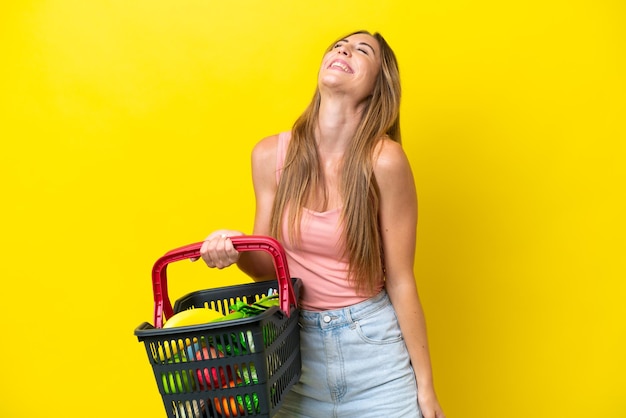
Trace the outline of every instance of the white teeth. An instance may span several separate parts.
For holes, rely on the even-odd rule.
[[[337,67],[341,69],[345,72],[349,72],[349,71],[348,67],[340,62],[333,62],[331,65],[331,67]]]

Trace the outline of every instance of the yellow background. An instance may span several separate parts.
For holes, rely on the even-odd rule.
[[[402,120],[405,148],[412,162],[421,202],[416,272],[427,319],[438,394],[448,417],[626,417],[626,316],[624,192],[626,65],[625,2],[616,0],[445,1],[218,1],[204,0],[23,1],[3,2],[0,8],[0,152],[2,257],[0,303],[0,417],[49,417],[165,416],[144,348],[132,334],[137,325],[152,318],[150,270],[154,261],[168,249],[200,240],[214,228],[227,227],[250,231],[254,209],[248,154],[257,139],[288,128],[310,100],[322,51],[336,36],[361,28],[382,32],[398,54],[404,89]],[[234,270],[210,271],[199,264],[183,263],[170,270],[172,296],[193,290],[246,280]]]

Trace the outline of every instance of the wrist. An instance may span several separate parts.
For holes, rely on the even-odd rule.
[[[429,391],[434,391],[434,386],[432,377],[428,376],[416,376],[416,382],[419,390],[422,391],[431,390]]]

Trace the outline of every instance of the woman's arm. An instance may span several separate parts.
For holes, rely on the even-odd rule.
[[[211,233],[205,241],[201,249],[201,256],[209,267],[223,268],[236,263],[241,270],[257,281],[275,279],[275,271],[271,255],[259,251],[245,252],[240,253],[236,251],[228,237],[232,236],[243,235],[241,231],[229,230],[219,230]],[[276,156],[278,140],[278,136],[274,135],[263,139],[257,143],[252,152],[252,177],[255,194],[256,206],[253,235],[269,235],[271,212],[277,187],[276,174]]]
[[[256,204],[253,234],[270,236],[270,223],[273,204],[277,189],[276,166],[276,160],[278,141],[278,135],[263,138],[252,150],[252,175]],[[275,279],[275,270],[271,256],[263,252],[248,252],[242,253],[237,264],[240,269],[257,281]]]
[[[381,196],[379,218],[385,258],[386,276],[386,288],[397,315],[399,322],[417,379],[419,404],[425,418],[439,418],[444,416],[435,394],[428,346],[425,320],[415,281],[414,264],[417,218],[417,199],[413,177],[407,157],[399,144],[389,140],[383,140],[374,167]]]

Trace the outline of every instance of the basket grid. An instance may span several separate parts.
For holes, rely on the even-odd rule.
[[[272,417],[281,405],[283,396],[300,377],[299,330],[297,320],[299,313],[297,308],[293,309],[289,318],[276,306],[258,316],[214,324],[166,329],[146,329],[144,333],[137,331],[137,336],[144,343],[168,417],[207,418],[242,417],[247,416]],[[266,295],[267,285],[254,284],[239,286],[239,293],[226,295],[218,289],[204,290],[191,293],[176,301],[173,312],[204,306],[227,314],[230,306],[240,300],[246,303],[259,300]],[[292,279],[297,295],[301,285],[299,279]]]

